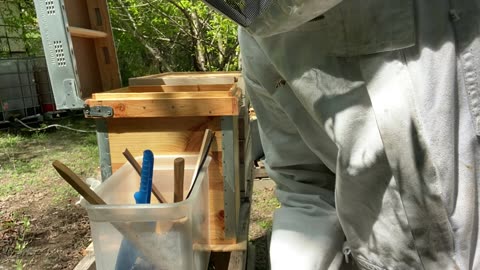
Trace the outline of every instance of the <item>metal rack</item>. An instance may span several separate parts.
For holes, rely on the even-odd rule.
[[[2,3],[2,10],[0,13],[0,53],[1,57],[22,57],[27,55],[27,50],[22,35],[24,30],[8,23],[8,19],[20,17],[20,7],[18,3],[14,1],[8,1],[3,0]]]
[[[21,118],[41,113],[41,107],[39,101],[39,96],[34,77],[34,58],[13,58],[11,59],[0,59],[0,121],[7,121],[11,118]]]
[[[0,122],[6,122],[15,118],[23,118],[51,111],[55,111],[55,103],[48,73],[46,61],[44,57],[25,57],[21,58],[0,59]]]
[[[52,111],[56,111],[56,106],[50,79],[48,71],[47,63],[45,57],[38,57],[34,59],[34,77],[37,89],[39,100],[41,107],[43,113],[51,112]]]

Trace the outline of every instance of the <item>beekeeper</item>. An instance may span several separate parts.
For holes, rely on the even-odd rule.
[[[257,114],[268,173],[277,184],[276,194],[282,206],[275,212],[270,251],[272,269],[337,269],[353,262],[359,269],[480,269],[480,255],[477,251],[479,222],[480,124],[480,1],[465,0],[205,0],[208,4],[240,25],[239,34],[246,88]]]

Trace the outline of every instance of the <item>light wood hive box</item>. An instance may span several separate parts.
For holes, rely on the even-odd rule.
[[[113,172],[127,162],[122,153],[126,147],[136,156],[141,156],[145,149],[150,149],[157,155],[173,154],[181,156],[182,153],[199,153],[204,132],[208,128],[215,132],[215,137],[210,150],[212,160],[209,170],[209,241],[208,245],[231,245],[237,243],[237,233],[241,218],[239,216],[241,198],[245,191],[245,172],[250,169],[250,161],[245,161],[245,149],[250,145],[247,141],[249,129],[248,104],[242,92],[242,79],[240,73],[234,72],[224,73],[168,73],[130,79],[129,87],[93,94],[91,99],[86,100],[87,110],[94,111],[98,108],[109,107],[113,109],[113,116],[106,118],[111,164]],[[86,117],[93,117],[87,113]]]

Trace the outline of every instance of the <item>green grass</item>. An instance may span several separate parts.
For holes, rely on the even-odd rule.
[[[266,230],[270,230],[272,227],[273,223],[271,219],[266,219],[268,220],[262,220],[258,222],[259,226],[263,229]]]
[[[7,135],[0,139],[0,148],[6,149],[9,148],[14,147],[20,143],[22,139],[22,137],[17,135],[7,134],[5,134]]]
[[[31,222],[30,217],[21,212],[13,212],[13,213],[4,217],[5,219],[0,221],[0,230],[7,230],[16,235],[14,252],[17,256],[22,255],[29,242],[25,236],[30,232],[31,228]]]
[[[78,192],[77,192],[72,188],[70,186],[62,185],[61,186],[55,187],[53,189],[53,194],[54,192],[53,199],[53,203],[58,204],[71,198],[79,196]]]
[[[15,264],[16,262],[15,269],[18,270],[23,270],[23,260],[21,259],[16,259]]]
[[[28,232],[29,232],[31,227],[30,218],[27,216],[22,216],[22,219],[17,221],[20,226],[21,226],[20,233],[20,234],[16,241],[15,250],[17,254],[21,254],[25,249],[28,244],[28,242],[25,237]]]
[[[31,221],[30,217],[20,212],[14,212],[10,215],[5,217],[4,216],[5,220],[1,220],[0,225],[0,230],[5,230],[15,235],[15,241],[14,245],[13,254],[16,257],[15,262],[15,269],[19,270],[23,270],[23,261],[21,258],[30,242],[27,238],[28,233],[31,231]]]
[[[52,202],[59,203],[78,194],[61,179],[51,165],[54,160],[59,160],[68,166],[76,173],[84,177],[97,177],[96,169],[99,165],[96,133],[80,133],[64,129],[53,128],[43,132],[33,132],[22,130],[16,134],[10,133],[0,133],[0,200],[28,189],[33,189],[40,192],[44,191],[52,194]],[[83,130],[95,130],[94,121],[77,116],[75,117],[50,122],[45,124],[55,123]]]

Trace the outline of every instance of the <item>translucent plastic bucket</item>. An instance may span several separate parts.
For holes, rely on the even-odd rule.
[[[205,243],[208,237],[208,168],[211,158],[208,157],[200,173],[191,195],[188,199],[181,202],[160,204],[152,194],[152,204],[142,205],[136,205],[133,195],[139,188],[140,178],[136,172],[130,164],[125,164],[109,178],[96,188],[96,192],[108,205],[91,205],[84,202],[90,220],[97,270],[116,269],[155,269],[176,270],[205,269],[208,262],[208,252],[193,250],[194,243]],[[173,163],[178,156],[155,156],[153,184],[157,187],[169,202],[173,202]],[[187,195],[197,158],[197,155],[183,155],[185,162],[185,169],[184,194]],[[141,243],[140,249],[117,230],[120,226],[134,232],[136,239],[136,244]],[[151,255],[142,254],[141,249],[147,249]],[[141,157],[137,159],[141,165]]]

